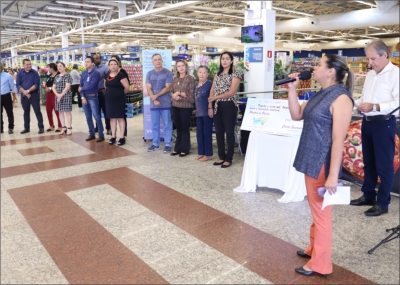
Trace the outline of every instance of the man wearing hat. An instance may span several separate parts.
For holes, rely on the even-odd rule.
[[[75,64],[73,65],[73,69],[70,73],[70,74],[72,78],[71,90],[72,94],[72,98],[75,98],[76,94],[78,95],[78,105],[80,109],[82,106],[82,102],[79,90],[78,90],[80,86],[80,81],[81,77],[78,71],[77,72],[78,66],[79,65]],[[74,100],[73,101],[74,103]]]

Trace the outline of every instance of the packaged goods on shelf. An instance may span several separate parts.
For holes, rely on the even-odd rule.
[[[134,64],[132,65],[123,65],[122,68],[124,68],[128,74],[131,85],[130,84],[129,90],[130,92],[135,91],[141,91],[143,88],[143,80],[142,65],[140,64]]]

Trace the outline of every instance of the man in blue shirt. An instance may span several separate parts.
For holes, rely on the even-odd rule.
[[[107,135],[111,135],[110,119],[107,119],[106,114],[105,94],[105,90],[104,81],[109,71],[107,66],[103,64],[102,63],[101,55],[97,53],[93,56],[95,64],[95,69],[99,72],[100,76],[100,80],[98,86],[98,91],[99,111],[101,111],[102,110],[104,115],[106,128],[107,130]],[[96,132],[98,128],[98,127],[97,123],[96,126]]]
[[[146,87],[151,100],[150,106],[152,123],[153,144],[146,150],[150,152],[159,149],[160,137],[160,116],[163,120],[165,139],[164,137],[165,144],[164,153],[170,153],[172,146],[171,142],[172,134],[171,105],[171,98],[169,90],[170,91],[173,80],[173,76],[172,72],[162,66],[163,61],[160,54],[154,54],[152,57],[152,62],[155,68],[149,72],[146,77]]]
[[[9,124],[8,125],[8,133],[11,134],[13,133],[14,124],[13,105],[11,91],[12,91],[14,87],[14,83],[13,78],[9,73],[5,72],[3,72],[3,66],[4,65],[0,64],[1,80],[1,98],[0,102],[1,108],[1,133],[3,133],[4,132],[3,127],[4,123],[3,118],[3,107],[6,111],[7,115]]]
[[[80,86],[78,90],[80,93],[83,109],[85,113],[86,118],[89,129],[89,135],[86,141],[89,141],[95,139],[95,133],[93,121],[92,116],[94,117],[98,127],[99,136],[95,142],[100,142],[104,141],[104,131],[99,108],[98,95],[98,87],[100,79],[100,74],[94,67],[94,60],[92,56],[87,56],[85,60],[85,64],[86,70],[82,73],[80,81]]]
[[[36,117],[38,121],[39,134],[45,133],[44,132],[43,117],[40,108],[40,93],[39,91],[40,81],[38,72],[32,69],[32,65],[30,59],[23,59],[23,69],[21,69],[17,75],[16,83],[17,85],[17,89],[21,94],[21,102],[24,112],[24,130],[20,133],[23,134],[30,132],[30,106],[32,106],[34,110]]]

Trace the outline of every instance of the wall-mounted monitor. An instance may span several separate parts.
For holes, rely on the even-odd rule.
[[[253,26],[249,26],[243,27],[241,29],[241,42],[244,43],[254,43],[263,42],[263,26],[261,25],[257,25]]]

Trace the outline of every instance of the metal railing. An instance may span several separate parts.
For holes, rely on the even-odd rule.
[[[278,93],[278,97],[281,93],[287,93],[288,91],[288,89],[277,89],[275,90],[268,91],[250,92],[237,92],[238,95],[253,94],[273,93]],[[296,89],[296,91],[306,91],[304,90],[311,91],[316,91],[321,89],[319,88],[299,88],[301,89]]]

